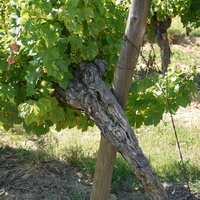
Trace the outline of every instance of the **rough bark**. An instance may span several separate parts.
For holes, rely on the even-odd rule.
[[[99,60],[95,60],[95,63],[85,64],[80,64],[81,71],[76,71],[74,80],[66,90],[54,85],[55,90],[54,95],[60,100],[73,107],[81,110],[87,113],[90,117],[100,129],[102,134],[107,138],[112,145],[116,147],[117,151],[120,152],[127,162],[131,165],[138,180],[143,186],[150,199],[164,200],[168,199],[167,193],[162,185],[158,180],[156,175],[153,172],[149,164],[148,160],[143,153],[139,146],[138,141],[133,130],[130,126],[126,117],[123,110],[107,85],[102,81],[101,77],[106,69],[106,65],[105,61]]]
[[[134,71],[136,67],[140,49],[142,44],[143,38],[146,28],[147,21],[147,17],[150,5],[150,0],[143,0],[145,1],[137,0],[132,0],[131,4],[124,37],[122,43],[120,54],[118,61],[117,66],[115,73],[113,82],[112,91],[117,100],[123,109],[125,109],[129,91],[132,81]],[[97,159],[92,191],[90,200],[107,200],[109,195],[112,176],[114,164],[114,160],[116,155],[116,149],[113,145],[108,142],[106,138],[102,135],[101,137],[100,146]]]
[[[162,69],[163,75],[166,71],[167,72],[168,65],[170,64],[170,60],[171,52],[168,39],[167,29],[170,27],[171,23],[171,17],[170,19],[167,15],[166,18],[166,19],[162,21],[158,21],[157,19],[156,12],[155,14],[152,18],[152,24],[156,37],[156,41],[159,47],[160,47],[162,63]]]

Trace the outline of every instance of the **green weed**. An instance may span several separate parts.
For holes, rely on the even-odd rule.
[[[75,167],[81,170],[86,173],[87,173],[88,178],[89,178],[93,177],[97,155],[96,152],[93,152],[93,156],[91,156],[91,152],[89,157],[87,154],[87,149],[84,149],[84,147],[80,146],[77,141],[73,146],[71,146],[65,150],[63,155],[63,159]]]
[[[140,144],[145,154],[149,159],[152,166],[154,170],[157,174],[159,176],[160,180],[164,182],[181,183],[185,182],[185,177],[182,164],[179,154],[174,133],[169,121],[168,125],[167,123],[162,123],[156,127],[147,127],[149,128],[144,127],[137,131],[138,136],[140,141]],[[200,140],[199,129],[192,126],[188,128],[184,127],[181,125],[177,125],[177,131],[186,169],[189,180],[191,183],[200,182],[200,161],[199,163],[200,157],[199,153],[200,151]],[[195,188],[196,184],[193,185]]]
[[[135,189],[138,185],[138,183],[134,175],[132,168],[124,161],[123,157],[119,154],[118,153],[115,162],[113,176],[112,181],[111,192],[117,194],[119,190],[120,192],[120,188],[126,187],[126,190],[131,190]]]
[[[72,192],[71,194],[70,192],[68,199],[71,200],[83,200],[86,198],[83,198],[79,192]]]

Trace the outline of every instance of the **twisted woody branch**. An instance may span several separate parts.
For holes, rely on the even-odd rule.
[[[104,81],[101,78],[106,69],[106,62],[102,60],[98,59],[93,62],[95,63],[83,64],[85,63],[80,64],[80,71],[76,71],[74,80],[67,89],[60,88],[59,86],[54,85],[55,90],[54,94],[58,99],[75,108],[86,112],[99,128],[104,136],[109,140],[111,144],[115,146],[125,159],[132,167],[137,178],[144,188],[146,192],[151,199],[168,199],[166,192],[162,184],[158,181],[157,177],[153,172],[149,164],[148,160],[143,153],[139,146],[138,141],[135,134],[133,130],[130,126],[126,117],[123,110],[113,95],[111,91]]]

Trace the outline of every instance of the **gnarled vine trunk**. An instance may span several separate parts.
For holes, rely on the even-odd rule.
[[[125,109],[128,96],[132,82],[134,70],[135,70],[139,55],[139,52],[143,41],[143,37],[146,29],[147,20],[147,16],[149,11],[150,4],[150,0],[140,1],[142,0],[132,0],[131,3],[130,9],[125,32],[121,47],[120,53],[113,81],[112,87],[112,91],[117,100],[123,109]],[[90,200],[105,200],[109,199],[109,195],[114,165],[114,161],[116,156],[116,149],[102,134],[101,137],[100,144],[94,177],[92,190]]]
[[[122,108],[121,107],[109,88],[101,78],[106,69],[106,62],[102,60],[95,60],[95,63],[85,64],[80,64],[80,71],[76,71],[74,80],[66,90],[63,89],[56,85],[54,85],[55,90],[54,94],[58,99],[75,108],[86,112],[99,128],[101,132],[109,141],[112,145],[116,147],[117,151],[120,152],[125,159],[130,165],[133,169],[136,176],[138,180],[143,186],[146,192],[151,199],[167,200],[168,198],[166,191],[162,184],[158,181],[157,177],[153,172],[151,168],[147,159],[139,146],[138,141],[133,130],[130,126]]]

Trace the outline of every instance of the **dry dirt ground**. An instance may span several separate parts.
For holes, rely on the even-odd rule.
[[[8,146],[0,146],[0,150],[1,152],[5,151],[5,153],[0,154],[0,200],[79,200],[88,200],[89,198],[92,186],[92,183],[88,181],[85,175],[75,168],[66,163],[56,160],[43,163],[25,164],[20,163],[16,150],[11,148]],[[192,191],[192,195],[190,198],[187,187],[183,185],[173,185],[165,184],[165,188],[166,187],[170,196],[170,200],[200,199],[200,192]],[[147,199],[145,195],[138,191],[130,191],[125,185],[121,187],[118,197],[111,195],[111,200],[143,200]],[[185,109],[180,109],[178,113],[174,118],[183,120],[185,124],[191,119],[191,115],[194,113],[200,117],[200,107],[197,103]],[[192,49],[186,46],[181,48],[185,50],[192,51]]]
[[[57,160],[49,162],[36,164],[32,165],[29,164],[21,165],[17,157],[17,153],[12,149],[8,147],[3,147],[8,153],[0,155],[0,199],[3,200],[79,200],[88,200],[92,187],[92,183],[88,182],[86,178],[82,173],[77,170],[66,163],[61,162]],[[194,200],[196,199],[200,199],[200,192],[196,192],[192,191],[192,195],[189,199],[189,193],[186,186],[182,185],[175,185],[163,184],[167,189],[170,196],[170,200],[183,200],[190,199]],[[111,195],[110,200],[146,200],[147,198],[143,193],[139,192],[128,191],[123,185],[120,192],[120,196]]]
[[[0,148],[0,150],[5,150],[6,153],[0,155],[0,199],[3,200],[88,200],[91,192],[92,187],[92,183],[87,180],[86,176],[75,168],[64,162],[57,160],[52,161],[43,163],[27,164],[21,164],[17,154],[16,150],[6,146]],[[194,191],[191,192],[192,194],[189,199],[189,193],[187,187],[184,185],[177,185],[163,184],[167,189],[170,196],[170,200],[184,200],[188,199],[194,200],[200,199],[200,192]],[[129,189],[125,185],[121,187],[118,197],[113,194],[111,195],[110,200],[147,200],[146,196],[141,192],[137,191],[133,191]],[[200,110],[198,110],[198,111],[200,115]]]

